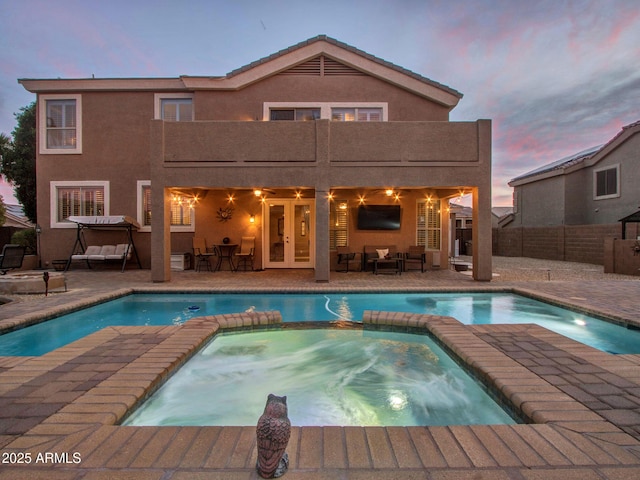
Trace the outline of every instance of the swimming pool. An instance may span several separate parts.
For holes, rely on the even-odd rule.
[[[288,395],[289,419],[296,426],[388,426],[510,424],[516,423],[485,391],[428,336],[403,333],[360,330],[316,329],[253,332],[237,334],[219,334],[183,366],[156,392],[125,421],[123,425],[142,426],[187,426],[191,425],[240,426],[255,425],[269,393]]]
[[[108,326],[121,325],[179,325],[196,316],[254,311],[279,310],[285,322],[304,321],[361,320],[363,310],[379,310],[422,313],[454,317],[465,324],[509,324],[534,323],[601,350],[613,353],[640,353],[640,331],[632,330],[577,312],[518,295],[506,293],[375,293],[269,294],[252,293],[248,294],[133,294],[0,336],[0,356],[36,356],[46,353]]]

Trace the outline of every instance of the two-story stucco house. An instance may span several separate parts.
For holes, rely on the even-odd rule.
[[[606,144],[590,148],[521,175],[510,181],[509,185],[514,187],[514,215],[509,227],[537,227],[559,225],[580,225],[613,224],[637,210],[640,204],[640,190],[638,186],[640,179],[640,122],[636,122],[622,128],[620,132]]]
[[[183,76],[171,78],[20,79],[24,88],[37,94],[38,125],[37,188],[43,262],[67,258],[76,238],[75,224],[67,220],[70,215],[125,215],[135,218],[141,227],[133,234],[142,265],[151,268],[153,282],[171,280],[171,253],[191,251],[193,237],[203,237],[212,245],[227,237],[237,244],[243,236],[256,237],[256,268],[313,268],[317,281],[328,281],[338,245],[359,252],[367,245],[395,245],[400,252],[410,245],[424,245],[432,268],[446,268],[450,248],[449,199],[468,193],[473,194],[474,279],[491,280],[491,121],[449,122],[449,114],[463,96],[455,90],[326,36],[317,36],[222,76]],[[381,229],[358,222],[361,206],[396,206],[397,220]],[[118,232],[103,231],[87,243],[117,243]]]

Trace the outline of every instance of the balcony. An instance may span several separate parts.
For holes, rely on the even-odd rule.
[[[366,165],[431,166],[472,166],[481,161],[479,152],[483,151],[483,145],[490,145],[490,121],[466,122],[331,122],[325,119],[311,122],[249,122],[227,121],[168,122],[154,121],[152,142],[163,146],[163,161],[165,166],[177,167],[198,164],[209,167],[222,166],[226,167],[271,164],[307,166],[326,164],[350,166]],[[489,127],[482,128],[483,123]]]

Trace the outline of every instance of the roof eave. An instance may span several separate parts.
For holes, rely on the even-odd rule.
[[[640,133],[640,121],[623,127],[621,131],[592,156],[585,161],[586,166],[592,166],[596,164],[608,155],[634,135]]]
[[[184,83],[181,78],[115,78],[111,79],[97,78],[85,78],[83,79],[18,79],[18,82],[28,91],[32,93],[67,92],[92,91],[116,91],[120,90],[137,91],[149,91],[186,90]]]
[[[514,187],[536,182],[542,180],[565,174],[565,168],[560,168],[524,177],[517,177],[508,182],[508,186]]]

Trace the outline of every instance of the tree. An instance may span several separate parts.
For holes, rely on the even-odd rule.
[[[14,184],[14,190],[16,198],[23,206],[24,213],[33,224],[37,223],[36,182],[36,170],[35,166],[36,154],[36,103],[32,102],[31,104],[20,109],[20,113],[15,114],[17,125],[12,133],[14,139],[10,142],[0,140],[1,169],[5,177]]]
[[[10,143],[10,139],[4,134],[0,132],[0,161],[3,157],[3,153]],[[4,225],[6,218],[6,208],[3,197],[0,194],[0,226]]]
[[[6,219],[6,208],[2,195],[0,195],[0,226],[4,226]]]

